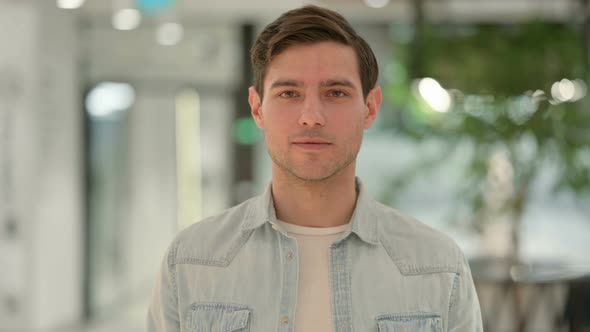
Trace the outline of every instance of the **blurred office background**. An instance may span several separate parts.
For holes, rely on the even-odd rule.
[[[590,70],[590,5],[587,0],[217,0],[0,0],[0,331],[142,331],[152,283],[166,247],[179,229],[257,194],[270,181],[270,164],[260,132],[249,117],[247,93],[251,75],[247,52],[257,32],[283,11],[311,3],[335,9],[345,15],[372,46],[379,60],[385,100],[375,127],[366,132],[357,170],[371,195],[453,236],[469,257],[482,307],[486,331],[517,332],[590,331],[590,100],[587,96]]]

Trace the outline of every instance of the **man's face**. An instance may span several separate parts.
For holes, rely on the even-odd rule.
[[[306,45],[299,45],[288,48],[274,58],[269,65],[263,86],[263,101],[252,86],[249,91],[249,101],[254,119],[259,127],[264,130],[267,147],[274,164],[284,173],[305,181],[319,181],[327,179],[350,167],[354,168],[354,163],[360,147],[364,130],[371,126],[377,114],[381,101],[381,91],[378,87],[372,90],[364,101],[356,53],[351,47],[333,42],[322,42]]]

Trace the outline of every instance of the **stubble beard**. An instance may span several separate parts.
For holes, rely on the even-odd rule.
[[[274,164],[276,164],[283,172],[286,175],[297,181],[308,183],[319,183],[330,179],[337,175],[350,166],[353,161],[355,161],[361,146],[362,136],[361,132],[358,143],[349,145],[342,158],[334,162],[330,161],[327,161],[322,164],[314,166],[306,165],[300,165],[289,157],[287,153],[283,153],[267,148],[269,154]],[[308,175],[305,168],[315,167],[322,168],[316,173],[314,169],[314,174]],[[313,163],[316,161],[309,161],[309,163]]]

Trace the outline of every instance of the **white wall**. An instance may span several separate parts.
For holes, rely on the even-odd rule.
[[[36,63],[35,59],[38,24],[34,8],[26,3],[5,3],[0,13],[0,40],[2,44],[0,55],[0,127],[2,132],[0,148],[0,171],[2,182],[0,189],[2,193],[0,204],[0,264],[2,271],[0,280],[0,328],[10,329],[23,328],[30,317],[29,309],[33,300],[30,292],[32,265],[31,238],[30,234],[33,216],[30,206],[34,203],[34,198],[30,197],[33,191],[35,169],[37,162],[35,155],[37,151],[36,122],[33,114],[36,102]],[[6,229],[9,218],[16,222],[16,234],[8,234]]]
[[[8,312],[8,307],[0,305],[0,329],[15,329],[42,331],[79,321],[81,313],[81,248],[80,241],[82,218],[80,113],[76,77],[76,44],[73,18],[45,2],[29,1],[6,1],[1,3],[0,18],[0,71],[5,81],[13,77],[18,89],[2,97],[3,124],[9,131],[10,137],[4,135],[0,148],[11,153],[0,173],[10,174],[12,185],[9,204],[0,205],[0,223],[5,223],[5,216],[12,207],[18,225],[16,237],[10,238],[0,230],[0,265],[3,270],[0,279],[0,303],[5,303],[7,296],[15,296],[17,312]]]

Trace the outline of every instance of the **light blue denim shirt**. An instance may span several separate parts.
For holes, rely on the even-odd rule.
[[[294,331],[294,316],[297,303],[298,269],[298,250],[296,240],[275,226],[276,216],[269,185],[263,195],[255,197],[218,215],[198,222],[179,233],[168,250],[154,288],[147,321],[147,330],[162,332],[184,331],[201,332],[256,331]],[[333,309],[332,316],[336,331],[425,332],[482,332],[480,308],[469,267],[463,253],[451,239],[427,226],[371,199],[359,184],[359,193],[349,229],[330,248],[330,279]]]

